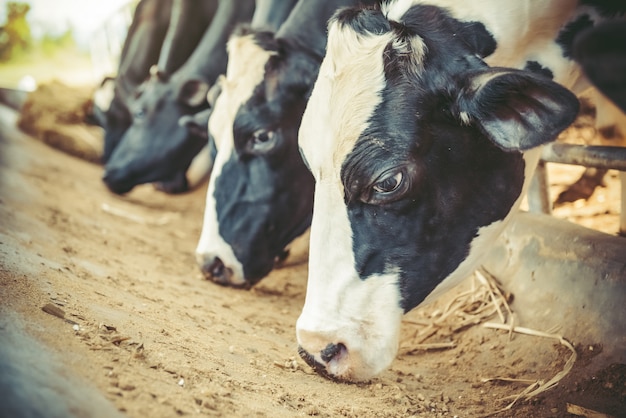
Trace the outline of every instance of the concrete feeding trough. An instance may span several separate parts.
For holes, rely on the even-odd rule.
[[[626,238],[606,234],[542,214],[534,214],[521,212],[512,222],[496,243],[483,265],[486,270],[498,279],[504,288],[514,296],[512,307],[517,316],[517,324],[543,330],[558,327],[558,332],[576,345],[594,346],[601,345],[602,352],[594,358],[592,367],[600,368],[612,363],[626,363]]]

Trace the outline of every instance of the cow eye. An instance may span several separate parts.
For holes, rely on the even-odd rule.
[[[369,204],[381,204],[390,203],[403,197],[411,188],[411,182],[407,172],[406,168],[402,168],[389,171],[381,176],[361,197],[362,201]]]
[[[274,146],[276,141],[276,137],[275,132],[262,129],[255,132],[252,136],[251,146],[254,151],[261,152],[269,151]]]
[[[399,188],[402,183],[404,177],[402,172],[398,172],[391,175],[374,184],[373,189],[376,193],[386,194],[391,193],[395,191]]]

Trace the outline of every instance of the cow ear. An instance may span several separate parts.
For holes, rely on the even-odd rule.
[[[184,83],[179,92],[178,101],[188,106],[192,107],[196,107],[200,106],[206,102],[207,98],[207,94],[209,90],[209,85],[205,82],[200,80],[194,79],[196,80],[189,80]]]
[[[564,87],[543,76],[531,72],[506,68],[490,68],[470,74],[458,98],[459,119],[466,124],[474,124],[496,145],[506,151],[523,151],[552,141],[573,122],[578,113],[579,102],[576,96]]]

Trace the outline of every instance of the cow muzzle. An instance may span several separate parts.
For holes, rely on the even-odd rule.
[[[235,274],[234,270],[226,265],[220,257],[209,254],[197,254],[197,262],[204,277],[209,280],[219,285],[240,288],[248,288],[252,285],[243,278]]]
[[[354,317],[354,311],[349,310],[333,309],[332,297],[324,303],[306,305],[296,324],[297,341],[299,345],[298,352],[302,359],[319,374],[334,381],[366,381],[374,377],[390,366],[398,351],[402,310],[398,308],[385,313],[381,307],[370,316]]]
[[[341,343],[335,344],[330,342],[320,353],[321,362],[316,359],[316,357],[308,352],[300,346],[298,348],[298,353],[303,360],[320,375],[331,380],[341,380],[341,377],[331,373],[330,370],[334,368],[332,363],[340,363],[347,355],[347,348]]]
[[[299,342],[298,353],[302,359],[320,375],[334,381],[342,382],[365,381],[373,377],[389,365],[391,359],[387,359],[384,355],[372,361],[367,359],[368,353],[351,345],[347,342],[333,342],[333,338],[324,338],[319,334],[298,331],[298,338]]]

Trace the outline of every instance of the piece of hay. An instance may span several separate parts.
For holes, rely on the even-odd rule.
[[[410,355],[434,345],[439,345],[437,349],[452,348],[457,345],[452,340],[456,334],[465,329],[479,324],[498,314],[501,319],[512,318],[513,314],[502,291],[498,288],[498,284],[493,276],[476,272],[470,284],[470,288],[453,297],[443,308],[429,307],[433,310],[423,309],[428,318],[422,319],[408,319],[403,321],[408,324],[415,325],[415,330],[412,336],[402,342],[400,353]],[[424,342],[435,335],[442,341],[436,342]]]
[[[488,323],[484,323],[482,327],[493,329],[497,329],[511,331],[517,333],[544,338],[558,339],[559,343],[569,349],[572,353],[566,362],[562,370],[546,382],[540,381],[536,381],[531,384],[521,393],[517,395],[508,397],[503,399],[513,399],[512,403],[501,409],[485,416],[485,417],[494,415],[507,410],[511,409],[518,400],[523,398],[527,400],[540,394],[556,386],[571,370],[577,358],[577,354],[575,349],[572,344],[563,337],[556,334],[552,334],[523,327],[514,327],[508,324]],[[504,380],[504,378],[492,378],[485,380]]]
[[[443,309],[436,308],[429,312],[424,312],[429,316],[429,320],[409,320],[404,323],[415,325],[417,329],[410,340],[402,343],[401,354],[413,354],[421,350],[454,348],[456,344],[453,340],[454,335],[468,326],[475,325],[482,323],[484,328],[497,329],[508,331],[510,341],[515,333],[544,338],[556,339],[572,353],[566,362],[562,370],[547,381],[498,377],[482,379],[482,383],[497,380],[501,381],[530,383],[525,390],[518,394],[503,399],[513,399],[509,405],[497,411],[484,415],[484,417],[492,416],[511,409],[519,399],[530,399],[556,386],[571,370],[577,358],[576,349],[563,336],[550,332],[539,331],[515,325],[516,317],[509,304],[512,297],[501,290],[500,286],[496,278],[483,268],[474,274],[470,289],[459,294],[447,303]],[[451,341],[427,343],[423,342],[436,334]],[[484,322],[496,314],[502,323]]]
[[[575,404],[567,403],[566,406],[568,413],[578,416],[589,418],[614,418],[613,416],[592,410]]]

